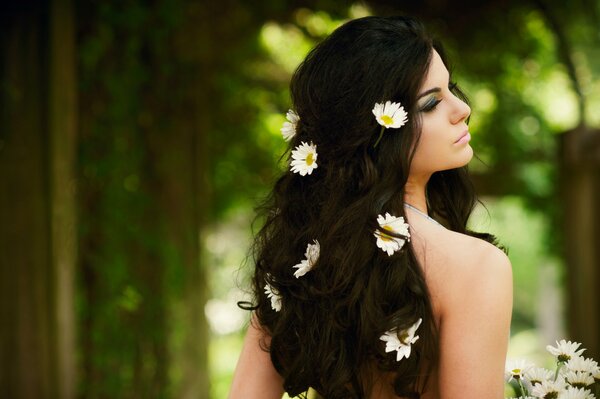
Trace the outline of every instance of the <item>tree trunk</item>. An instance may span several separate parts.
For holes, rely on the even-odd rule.
[[[33,3],[15,7],[6,20],[1,21],[2,33],[0,52],[3,56],[0,73],[3,89],[0,101],[0,181],[3,186],[0,191],[0,362],[11,367],[1,367],[0,382],[3,396],[14,398],[73,398],[75,389],[73,277],[76,251],[73,163],[75,140],[75,90],[72,5],[67,1],[59,1],[47,7]]]
[[[597,359],[600,354],[600,295],[598,291],[600,284],[600,239],[600,204],[597,200],[600,196],[600,130],[579,127],[571,131],[564,133],[561,137],[561,159],[562,163],[561,188],[564,207],[563,216],[564,225],[567,292],[567,319],[570,338],[582,343],[588,349],[585,354]]]
[[[182,288],[181,301],[173,305],[179,310],[172,313],[179,316],[175,323],[183,326],[182,344],[174,354],[181,369],[182,375],[175,388],[175,397],[183,399],[208,399],[210,395],[210,384],[208,364],[208,349],[210,338],[204,308],[209,297],[207,280],[209,270],[202,260],[201,234],[206,228],[209,205],[208,174],[208,137],[211,125],[214,76],[215,69],[213,53],[196,44],[196,40],[207,36],[205,8],[201,4],[191,3],[185,5],[184,20],[174,36],[173,57],[179,65],[180,71],[174,82],[163,82],[167,91],[170,83],[174,83],[180,90],[180,102],[173,110],[173,124],[168,135],[154,135],[158,140],[153,147],[162,160],[163,170],[164,194],[161,198],[163,208],[168,217],[170,238],[181,248],[181,262],[186,278]]]
[[[77,82],[75,66],[74,12],[71,0],[57,0],[52,2],[51,16],[49,98],[50,166],[51,235],[52,239],[51,252],[54,275],[53,279],[54,315],[53,325],[56,358],[58,397],[68,399],[75,398],[76,378],[76,340],[74,291],[75,277],[75,266],[77,261],[76,204],[75,198],[76,190],[75,167],[77,136],[77,106],[76,102]]]

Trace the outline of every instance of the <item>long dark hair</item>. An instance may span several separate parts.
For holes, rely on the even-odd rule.
[[[434,48],[445,58],[442,46],[430,37],[418,21],[406,17],[365,17],[345,23],[313,49],[294,73],[291,83],[292,105],[300,118],[289,149],[306,142],[317,144],[318,166],[310,175],[302,176],[287,170],[277,181],[271,193],[259,209],[258,216],[264,223],[254,240],[253,302],[239,305],[255,311],[257,321],[272,339],[262,342],[263,349],[269,351],[273,364],[284,380],[284,389],[293,396],[305,393],[310,386],[327,399],[369,397],[376,375],[393,374],[394,390],[400,396],[418,396],[438,358],[437,331],[427,286],[420,266],[410,244],[390,257],[376,246],[374,232],[377,228],[377,216],[388,212],[396,216],[404,216],[403,198],[410,165],[419,137],[420,127],[416,98],[428,69]],[[465,168],[435,172],[427,185],[428,210],[452,230],[490,240],[494,237],[467,232],[466,223],[477,199]],[[418,331],[419,339],[413,346],[411,356],[398,362],[394,353],[386,353],[384,343],[378,338],[387,331],[407,329],[421,317],[423,321]],[[400,129],[389,129],[375,147],[380,128],[371,111],[375,103],[388,100],[403,103],[410,121]],[[321,245],[320,257],[311,271],[300,278],[295,278],[293,266],[303,259],[308,244],[317,239]],[[267,283],[281,296],[281,310],[276,312],[264,291]]]

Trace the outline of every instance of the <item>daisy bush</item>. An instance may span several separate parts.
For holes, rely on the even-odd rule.
[[[555,357],[556,365],[555,371],[538,367],[525,360],[507,360],[505,372],[506,381],[513,386],[519,394],[518,398],[557,399],[595,399],[600,393],[600,367],[595,360],[583,356],[584,348],[580,349],[581,343],[562,340],[556,342],[556,346],[547,345],[546,350]]]

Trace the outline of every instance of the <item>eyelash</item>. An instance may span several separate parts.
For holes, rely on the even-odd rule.
[[[434,99],[436,100],[430,101],[420,110],[423,112],[429,112],[435,109],[435,107],[443,100],[439,99]],[[448,86],[449,91],[453,93],[454,93],[457,87],[457,83],[455,82],[450,82]]]

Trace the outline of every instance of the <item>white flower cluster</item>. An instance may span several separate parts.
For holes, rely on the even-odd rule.
[[[520,398],[536,398],[543,399],[547,398],[568,399],[595,399],[600,387],[600,368],[597,362],[592,359],[581,356],[585,349],[579,349],[580,343],[562,340],[556,342],[556,347],[548,345],[546,349],[556,358],[557,366],[555,371],[537,367],[533,364],[525,360],[508,361],[506,365],[505,374],[507,382],[516,381],[521,392]]]

